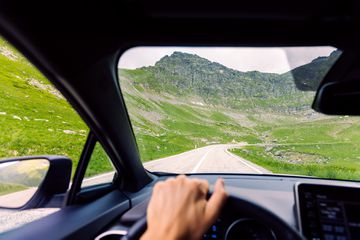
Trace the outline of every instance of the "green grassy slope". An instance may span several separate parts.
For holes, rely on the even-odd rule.
[[[329,117],[321,120],[310,121],[299,124],[277,125],[266,128],[264,128],[267,138],[262,144],[245,147],[241,149],[233,149],[234,153],[258,164],[276,173],[296,174],[341,179],[353,179],[360,180],[360,150],[359,146],[360,138],[360,117],[354,117],[345,118],[341,117]]]
[[[131,118],[141,156],[143,161],[164,157],[206,145],[218,143],[244,142],[253,143],[262,143],[262,132],[261,127],[264,124],[253,118],[255,113],[248,110],[258,106],[273,105],[280,109],[282,104],[287,104],[286,108],[292,104],[288,101],[284,101],[290,96],[281,96],[282,100],[278,98],[262,100],[258,98],[250,99],[244,99],[241,101],[233,101],[240,106],[238,107],[229,106],[221,104],[210,104],[197,95],[192,94],[178,95],[176,84],[168,91],[167,87],[158,85],[159,83],[152,73],[145,69],[128,70],[124,69],[119,70],[120,79],[120,83],[127,105]],[[283,115],[274,112],[271,116],[275,121],[281,122],[285,121]],[[262,110],[258,114],[263,114]]]
[[[82,145],[84,144],[87,128],[78,116],[65,100],[49,92],[49,90],[39,88],[29,83],[32,81],[41,86],[52,88],[47,79],[31,65],[19,54],[12,50],[13,58],[8,57],[0,53],[0,133],[0,157],[11,157],[25,155],[50,154],[59,154],[68,156],[74,159],[78,159]],[[0,40],[0,47],[11,50],[11,48],[4,40]]]
[[[73,161],[73,173],[75,169],[88,132],[88,128],[78,115],[61,95],[56,91],[45,77],[20,54],[5,41],[0,39],[0,149],[0,158],[13,157],[27,155],[64,155],[70,157]],[[100,151],[95,151],[95,156],[93,161],[98,161],[96,169],[92,169],[92,174],[100,173],[109,169],[106,167],[102,168],[101,162],[104,157],[104,153]]]
[[[233,112],[221,106],[214,106],[210,107],[201,102],[199,99],[179,98],[169,95],[159,94],[156,90],[152,90],[143,87],[142,83],[146,82],[149,76],[140,70],[120,70],[120,82],[127,105],[128,110],[132,119],[133,128],[135,132],[140,153],[143,161],[164,157],[175,154],[206,145],[218,143],[240,142],[245,141],[254,143],[259,141],[254,130],[250,129],[247,125],[232,116]],[[246,115],[240,115],[245,119]],[[135,81],[140,84],[134,84]]]

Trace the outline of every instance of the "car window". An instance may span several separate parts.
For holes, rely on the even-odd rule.
[[[148,170],[156,172],[191,173],[236,173],[259,174],[288,174],[314,176],[325,178],[360,180],[360,167],[359,163],[360,117],[328,116],[315,112],[311,107],[317,87],[330,69],[341,55],[341,51],[332,47],[238,48],[174,47],[137,47],[128,50],[120,58],[118,67],[119,81],[136,138],[141,159]]]
[[[72,177],[76,168],[89,131],[88,127],[56,88],[22,55],[6,41],[0,37],[0,160],[14,157],[40,155],[63,155],[69,157],[73,161]],[[37,167],[27,162],[29,166],[33,167],[35,171],[27,171],[28,167],[25,163],[14,169],[19,172],[8,176],[26,175],[26,181],[22,181],[8,178],[3,174],[0,180],[0,200],[31,198],[27,193],[35,193],[34,182],[38,183],[42,169],[40,165]],[[2,209],[0,213],[0,231],[9,230],[52,213],[59,209],[40,209],[20,211]],[[109,166],[98,161],[106,158],[101,151],[101,147],[97,146],[94,153],[94,158],[88,172],[87,177],[109,171]],[[1,166],[6,174],[5,164]]]
[[[5,40],[0,39],[0,135],[0,158],[5,158],[32,155],[64,155],[72,159],[73,163],[73,173],[75,169],[89,130],[86,125],[65,99],[35,67],[25,58],[9,44]]]
[[[100,144],[97,142],[95,146],[92,154],[87,168],[85,174],[84,178],[82,182],[82,187],[86,187],[106,183],[111,183],[113,179],[115,174],[115,170],[110,159]]]

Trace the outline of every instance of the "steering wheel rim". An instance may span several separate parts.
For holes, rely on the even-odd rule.
[[[221,211],[225,212],[231,210],[232,214],[235,211],[243,213],[255,220],[259,221],[273,230],[275,234],[277,239],[282,240],[306,240],[302,235],[291,226],[274,214],[268,210],[257,204],[236,196],[229,196],[223,210]],[[130,227],[127,235],[122,238],[122,240],[138,240],[145,231],[147,227],[146,215],[137,221],[134,225]]]
[[[245,214],[249,217],[267,226],[274,231],[277,239],[282,240],[305,240],[305,238],[295,229],[279,217],[270,211],[259,205],[242,198],[234,196],[230,196],[223,210],[223,212],[229,211],[233,214],[237,212],[241,212],[241,214]]]

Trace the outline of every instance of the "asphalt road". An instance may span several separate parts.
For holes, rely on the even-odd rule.
[[[271,173],[271,172],[242,158],[235,155],[229,152],[228,149],[243,146],[247,144],[219,144],[217,145],[212,145],[196,149],[166,158],[155,160],[144,163],[145,168],[151,171],[179,173],[251,173],[260,174]]]
[[[155,160],[144,163],[145,168],[151,171],[179,173],[237,173],[262,174],[271,173],[271,172],[229,152],[228,149],[244,146],[246,144],[219,144],[217,145],[212,145],[196,149],[169,157]],[[8,210],[0,210],[0,232],[8,230],[17,227],[45,216],[57,211],[59,209],[33,209],[29,210],[20,211]],[[27,190],[22,191],[6,195],[0,197],[0,205],[7,204],[5,205],[13,207],[21,205],[25,199],[29,199],[33,194],[36,189],[32,188]],[[115,172],[111,172],[84,179],[82,186],[88,186],[111,181]]]

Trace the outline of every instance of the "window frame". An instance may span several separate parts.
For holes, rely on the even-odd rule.
[[[96,143],[99,142],[93,132],[90,130],[88,135],[79,160],[77,168],[76,168],[72,183],[67,195],[65,202],[66,207],[67,206],[76,204],[90,201],[99,197],[115,189],[115,183],[118,179],[118,172],[114,168],[115,172],[114,177],[112,182],[93,185],[85,187],[82,187],[82,183],[84,179],[85,175],[87,169],[93,153]]]

